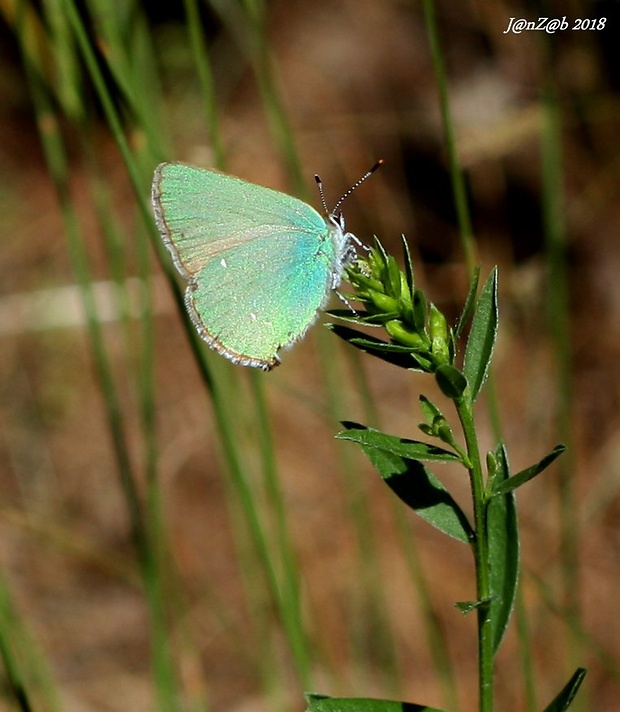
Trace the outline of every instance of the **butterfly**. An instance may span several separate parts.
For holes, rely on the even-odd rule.
[[[339,199],[331,211],[327,208],[320,179],[315,175],[325,215],[297,198],[217,171],[175,162],[162,163],[155,170],[152,188],[152,199],[155,221],[176,268],[188,284],[185,294],[186,308],[201,338],[212,348],[236,364],[269,370],[281,363],[277,352],[301,339],[329,298],[330,292],[339,286],[344,270],[355,258],[356,237],[347,231],[340,208],[344,200],[380,166],[380,160]]]

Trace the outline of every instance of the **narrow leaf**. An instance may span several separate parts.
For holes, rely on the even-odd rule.
[[[428,425],[432,426],[434,423],[436,418],[439,417],[445,420],[443,414],[436,404],[434,403],[424,395],[420,395],[419,398],[420,407],[427,421]]]
[[[399,367],[411,370],[426,370],[431,366],[428,360],[418,356],[408,347],[389,343],[367,335],[361,332],[339,324],[328,323],[324,326],[351,345],[366,353]]]
[[[413,297],[415,288],[414,283],[414,274],[412,261],[408,243],[404,235],[402,235],[405,263],[405,271],[409,293],[413,305]]]
[[[396,299],[400,299],[402,292],[402,273],[394,257],[390,255],[387,261],[387,270],[385,283],[386,289],[386,293],[390,296]]]
[[[489,602],[489,598],[484,600],[476,601],[467,601],[455,602],[455,606],[465,615],[466,615],[486,604]]]
[[[545,708],[544,712],[563,712],[568,709],[576,695],[581,685],[586,674],[586,669],[582,668],[578,668],[566,685],[554,700]]]
[[[471,402],[475,401],[487,377],[497,335],[498,323],[497,286],[497,268],[494,268],[484,286],[476,304],[464,358],[463,371],[471,390],[470,394]]]
[[[400,315],[396,312],[389,314],[384,313],[376,314],[364,310],[340,309],[333,309],[325,312],[330,316],[341,320],[366,326],[377,327],[383,326],[384,323],[391,318],[396,318]],[[350,295],[346,295],[352,302],[355,298]]]
[[[407,439],[385,433],[356,423],[348,422],[342,422],[347,429],[336,436],[338,439],[354,441],[363,446],[377,448],[405,458],[427,461],[460,462],[459,456],[452,452],[424,442]]]
[[[415,330],[419,333],[423,333],[425,330],[428,312],[426,298],[422,290],[418,289],[414,289],[413,298],[413,315]]]
[[[459,337],[470,318],[475,304],[479,281],[480,273],[480,266],[476,266],[471,282],[468,294],[461,314],[456,324],[454,331],[454,337],[457,338]]]
[[[504,494],[514,490],[535,477],[543,471],[560,455],[566,450],[566,446],[559,444],[547,455],[534,465],[521,471],[503,482],[499,481],[497,485],[494,489],[493,496],[500,494]]]
[[[420,516],[443,533],[465,543],[470,543],[475,535],[464,513],[438,479],[419,461],[402,457],[387,450],[361,444],[362,450],[394,493]]]
[[[436,381],[443,394],[447,397],[453,400],[460,398],[467,387],[468,383],[463,373],[455,367],[448,364],[443,364],[436,369],[435,376]]]
[[[387,266],[389,259],[389,255],[379,239],[375,237],[375,241],[377,250],[381,253],[381,257],[385,267],[387,268]]]
[[[437,708],[420,704],[398,701],[367,698],[335,698],[305,693],[308,704],[305,712],[445,712]]]
[[[489,557],[491,598],[490,603],[490,616],[493,628],[494,650],[498,650],[506,630],[514,606],[518,584],[520,547],[515,497],[513,491],[493,498],[487,504],[487,530]],[[497,482],[507,481],[509,474],[509,466],[505,446],[501,442],[495,453],[497,464],[495,478]]]

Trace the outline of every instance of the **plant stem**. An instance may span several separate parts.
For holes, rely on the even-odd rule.
[[[490,579],[486,517],[487,498],[478,442],[473,415],[473,404],[467,395],[455,400],[455,404],[465,439],[470,465],[468,469],[473,501],[475,536],[472,546],[475,561],[476,575],[476,591],[478,626],[479,712],[493,712],[493,667],[494,657],[492,625],[490,615]]]

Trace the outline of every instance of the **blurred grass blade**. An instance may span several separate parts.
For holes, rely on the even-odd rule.
[[[136,545],[140,551],[144,543],[144,528],[127,445],[123,430],[122,411],[98,318],[90,271],[78,222],[71,200],[68,181],[69,169],[58,122],[47,99],[47,95],[40,90],[40,85],[32,76],[28,75],[39,126],[40,134],[49,172],[55,187],[64,222],[65,233],[73,266],[80,288],[86,315],[90,342],[100,384],[107,410],[108,424],[114,445],[122,485],[127,499]]]
[[[390,613],[388,597],[389,583],[382,574],[381,561],[380,535],[373,520],[373,515],[365,481],[358,476],[354,453],[348,448],[337,447],[336,451],[337,467],[346,497],[347,510],[355,535],[355,563],[359,585],[355,586],[353,602],[354,611],[346,629],[351,647],[354,652],[355,664],[362,669],[379,667],[386,684],[393,688],[398,686],[400,675],[393,623]],[[332,339],[323,331],[319,339],[321,373],[325,391],[329,421],[335,426],[343,410],[343,400],[347,395],[343,386],[346,382],[339,369],[341,361],[333,357]]]
[[[441,709],[420,704],[398,701],[367,698],[338,698],[306,693],[308,704],[305,712],[446,712]]]
[[[566,224],[567,205],[564,191],[565,179],[563,168],[562,102],[558,95],[555,61],[548,56],[549,62],[545,72],[546,82],[542,96],[543,119],[540,140],[543,218],[547,275],[546,303],[548,326],[552,341],[555,360],[555,381],[556,425],[559,440],[567,445],[568,453],[558,464],[557,485],[561,533],[560,557],[562,562],[563,596],[570,614],[577,622],[581,615],[579,574],[580,536],[580,518],[575,516],[578,505],[575,485],[576,479],[573,440],[573,420],[575,413],[573,402],[571,325],[570,320],[570,289],[568,273],[568,238]],[[576,665],[580,658],[581,650],[577,641],[573,641],[573,660]]]
[[[4,576],[0,575],[0,655],[4,664],[4,673],[7,679],[2,681],[8,692],[14,698],[15,706],[22,712],[31,712],[38,709],[44,709],[50,712],[62,712],[63,708],[60,702],[46,658],[36,644],[18,612],[12,604]],[[6,694],[3,689],[3,699]]]
[[[453,710],[457,709],[456,679],[448,648],[446,632],[443,627],[431,589],[430,581],[422,563],[418,548],[418,544],[412,534],[412,522],[407,510],[401,506],[400,501],[391,498],[391,509],[397,529],[405,562],[418,603],[425,630],[426,638],[436,673],[443,692],[446,707]],[[359,378],[355,381],[356,391],[362,394],[364,406],[364,413],[367,421],[376,425],[379,421],[379,414],[365,378]],[[357,350],[346,349],[345,354],[352,365],[356,377],[360,371],[361,359]]]
[[[218,170],[225,170],[226,162],[223,142],[221,132],[214,77],[212,73],[211,61],[204,36],[198,4],[198,0],[184,0],[184,4],[191,47],[194,59],[194,65],[197,72],[201,87],[205,109],[206,121],[208,128],[211,147],[213,151],[214,165]]]
[[[264,381],[261,374],[254,370],[249,375],[256,408],[256,418],[261,451],[263,478],[272,521],[265,528],[275,530],[276,534],[272,541],[271,547],[274,552],[274,559],[279,560],[281,572],[280,601],[281,611],[301,680],[305,685],[310,682],[311,656],[304,624],[305,620],[301,608],[301,595],[300,568],[292,542],[293,538],[289,526],[285,501],[283,494],[283,487],[276,462],[270,425],[271,420],[267,408]]]
[[[293,131],[285,109],[285,104],[279,92],[272,58],[267,25],[267,9],[265,3],[258,0],[244,0],[240,3],[231,3],[224,0],[207,0],[231,32],[241,52],[247,56],[256,77],[271,136],[285,163],[296,195],[303,197],[308,192],[300,162]]]
[[[161,530],[155,508],[151,507],[151,522],[146,523],[126,441],[123,411],[96,310],[92,287],[92,279],[84,244],[72,203],[68,179],[68,163],[61,136],[56,128],[57,122],[50,122],[51,107],[33,80],[31,86],[39,115],[47,115],[47,121],[42,123],[41,135],[50,173],[54,181],[65,223],[65,230],[75,271],[82,290],[93,354],[97,365],[101,388],[108,411],[108,421],[116,451],[119,476],[129,511],[133,534],[149,603],[151,622],[150,630],[153,637],[153,661],[160,709],[172,712],[176,706],[176,695],[172,660],[168,645],[161,585],[165,579],[159,573],[160,554],[159,547]],[[144,357],[140,379],[140,393],[143,400],[142,421],[146,428],[148,495],[149,506],[158,500],[154,487],[155,458],[153,429],[152,382],[149,362],[152,357],[152,346],[148,337],[149,319],[145,319]],[[91,69],[97,66],[80,18],[71,0],[65,0],[64,6],[68,11],[69,20],[82,50],[86,47]],[[113,106],[113,100],[107,93],[106,82],[100,81],[100,87],[109,105]]]
[[[159,81],[155,70],[156,61],[144,12],[135,1],[123,3],[110,12],[110,4],[105,0],[87,0],[88,14],[82,16],[85,31],[93,33],[91,48],[94,60],[99,68],[105,75],[106,90],[125,119],[144,139],[136,143],[135,155],[140,156],[139,146],[146,149],[145,153],[152,156],[156,146],[160,145],[162,132],[158,120],[160,113],[150,109],[162,100]],[[91,64],[88,71],[95,82]]]
[[[444,134],[444,142],[448,155],[450,174],[459,227],[459,233],[469,275],[473,275],[476,261],[475,256],[476,248],[463,173],[459,161],[449,99],[447,74],[444,65],[435,8],[435,0],[422,0],[427,31],[439,95],[440,109]]]

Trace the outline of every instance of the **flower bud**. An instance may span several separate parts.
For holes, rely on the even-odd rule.
[[[393,298],[383,293],[372,290],[368,290],[368,296],[376,308],[380,311],[389,313],[398,311],[398,302]]]
[[[408,329],[404,325],[400,320],[394,319],[385,323],[385,328],[389,335],[398,343],[407,346],[422,350],[427,350],[429,346],[428,342],[418,333]]]
[[[431,351],[437,363],[450,363],[449,337],[447,323],[443,314],[436,308],[434,304],[431,304],[429,310],[429,331],[431,339]]]

